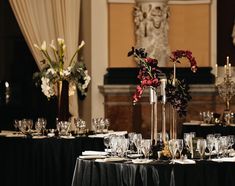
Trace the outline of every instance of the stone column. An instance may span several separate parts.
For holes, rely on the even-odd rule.
[[[149,55],[149,57],[156,58],[159,62],[159,66],[165,66],[167,58],[170,52],[168,44],[168,28],[169,30],[168,21],[169,13],[168,0],[136,0],[136,5],[134,9],[134,21],[135,25],[136,43],[136,48],[145,48]]]

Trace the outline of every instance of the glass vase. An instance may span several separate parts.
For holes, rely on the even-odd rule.
[[[70,117],[69,108],[69,95],[68,93],[69,89],[69,85],[68,81],[64,80],[58,82],[58,109],[57,116],[59,121],[68,121],[69,117]]]

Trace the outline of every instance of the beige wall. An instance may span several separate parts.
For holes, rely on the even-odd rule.
[[[194,56],[198,62],[198,66],[210,66],[210,51],[211,53],[210,44],[210,4],[194,4],[180,5],[173,4],[169,5],[170,9],[169,29],[169,43],[171,50],[181,49],[186,50],[186,49],[192,51]],[[127,58],[127,53],[135,43],[135,39],[133,19],[133,11],[134,3],[109,3],[108,11],[109,11],[108,19],[109,31],[109,67],[135,67],[136,65],[131,58]],[[188,66],[188,63],[184,63],[180,66]],[[170,66],[170,64],[166,66]]]

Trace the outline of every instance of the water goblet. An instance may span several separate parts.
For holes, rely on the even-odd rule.
[[[200,159],[203,160],[203,156],[205,152],[206,146],[206,140],[204,139],[198,139],[197,142],[197,149],[200,155]]]
[[[137,154],[140,154],[141,152],[141,146],[142,134],[138,133],[136,133],[135,135],[134,133],[133,140],[135,145],[137,149]]]
[[[171,154],[173,163],[174,163],[175,157],[177,150],[177,143],[176,139],[172,139],[168,141],[169,150]]]
[[[110,136],[105,136],[103,140],[104,140],[104,144],[107,150],[107,152],[110,146]]]
[[[149,154],[151,147],[151,140],[149,139],[142,139],[141,142],[141,148],[145,159],[149,159]]]
[[[184,144],[183,143],[183,139],[177,139],[177,149],[179,152],[179,156],[181,160],[181,157],[183,149]]]

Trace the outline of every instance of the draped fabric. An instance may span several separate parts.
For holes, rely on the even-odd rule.
[[[65,67],[69,66],[69,62],[79,43],[79,33],[80,11],[80,0],[15,0],[9,0],[9,1],[21,30],[31,52],[39,68],[42,69],[42,65],[40,62],[42,58],[40,51],[34,47],[34,44],[41,45],[44,40],[49,44],[51,40],[55,40],[58,38],[64,38],[66,46],[66,52],[65,56],[67,60],[65,60]],[[75,95],[69,97],[69,110],[72,116],[78,117],[78,101],[77,94],[73,94]]]

